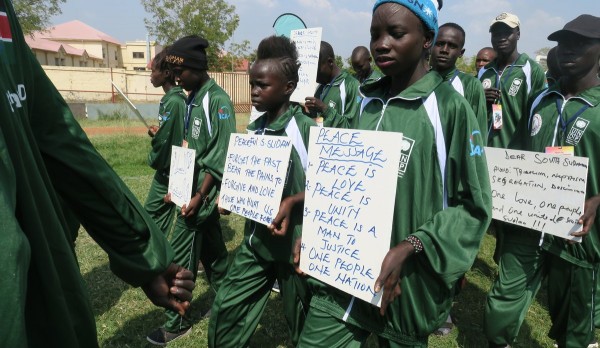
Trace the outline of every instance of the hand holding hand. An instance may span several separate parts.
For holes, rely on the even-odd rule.
[[[192,272],[175,264],[171,264],[164,273],[157,276],[149,282],[142,286],[143,291],[154,305],[166,308],[174,311],[183,316],[189,307],[192,296],[192,291],[195,286]]]

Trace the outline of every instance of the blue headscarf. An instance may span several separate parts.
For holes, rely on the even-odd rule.
[[[373,7],[373,13],[382,3],[396,3],[401,5],[405,7],[414,13],[424,24],[427,29],[433,31],[435,34],[434,39],[434,43],[438,32],[438,16],[437,5],[431,0],[377,0]]]

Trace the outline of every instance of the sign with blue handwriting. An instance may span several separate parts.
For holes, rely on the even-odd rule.
[[[312,127],[310,135],[300,267],[306,273],[326,283],[374,305],[380,306],[382,292],[374,293],[374,287],[381,268],[381,264],[390,246],[391,232],[401,149],[402,133]]]
[[[290,139],[286,137],[248,134],[231,134],[224,170],[219,199],[219,206],[232,212],[265,225],[269,225],[278,213],[289,165],[292,143]]]
[[[494,219],[541,231],[567,239],[580,242],[582,237],[577,238],[570,236],[572,232],[580,231],[582,227],[578,222],[579,218],[583,213],[587,181],[588,163],[588,158],[570,156],[559,154],[551,154],[486,147],[485,149],[492,192],[493,214]]]
[[[189,202],[192,196],[192,189],[195,160],[195,151],[196,150],[177,146],[172,146],[169,178],[168,191],[171,195],[171,201],[180,207]]]
[[[322,28],[319,27],[315,28],[311,28],[292,30],[291,35],[291,40],[295,43],[298,53],[298,59],[301,64],[299,70],[299,80],[290,100],[303,104],[306,97],[313,97],[318,84],[316,81],[320,48],[322,32]]]

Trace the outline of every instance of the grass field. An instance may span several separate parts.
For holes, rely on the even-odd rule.
[[[82,229],[77,242],[76,249],[82,273],[90,293],[95,314],[100,345],[104,347],[151,347],[145,340],[145,335],[163,323],[162,311],[148,301],[141,290],[132,288],[117,278],[110,272],[107,257]],[[487,234],[483,241],[481,250],[472,269],[467,275],[468,282],[466,288],[457,296],[453,312],[458,327],[447,337],[432,336],[429,341],[430,347],[487,347],[482,331],[483,312],[485,297],[497,268],[492,260],[495,239]],[[117,172],[140,201],[144,201],[154,172],[145,163],[150,139],[145,135],[132,135],[116,134],[92,136],[91,140],[108,162]],[[281,313],[281,302],[278,294],[273,294],[251,343],[251,347],[290,347],[285,321]],[[209,309],[214,296],[204,277],[199,276],[190,316],[196,320],[192,334],[172,343],[169,347],[207,347],[206,339],[208,320],[201,317]],[[552,347],[552,342],[546,337],[549,327],[550,319],[544,307],[544,292],[541,292],[530,310],[514,347]],[[233,253],[242,240],[243,219],[233,214],[221,220],[228,249]],[[98,122],[84,121],[83,126],[110,126],[135,124],[129,121]],[[245,129],[248,115],[239,115],[238,131]],[[372,336],[366,347],[378,347]]]

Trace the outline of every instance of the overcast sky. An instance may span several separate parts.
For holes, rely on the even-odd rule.
[[[254,49],[261,39],[274,33],[272,26],[274,21],[280,14],[291,12],[301,17],[308,27],[323,27],[323,40],[331,43],[336,53],[345,59],[350,56],[352,49],[359,45],[369,46],[369,31],[372,6],[375,0],[229,0],[228,2],[236,6],[236,11],[240,18],[240,23],[231,40],[235,42],[249,40]],[[516,14],[521,20],[521,38],[519,42],[519,51],[533,57],[538,49],[555,45],[547,39],[548,34],[563,27],[565,23],[584,13],[600,16],[600,0],[574,0],[570,1],[548,0],[445,0],[439,16],[439,23],[454,22],[462,26],[467,33],[465,56],[472,57],[481,47],[490,46],[489,25],[492,19],[498,14],[505,11]],[[147,38],[143,19],[149,15],[144,10],[139,0],[104,0],[100,1],[80,0],[68,0],[62,7],[63,14],[53,18],[52,23],[57,24],[77,19],[123,42]]]

